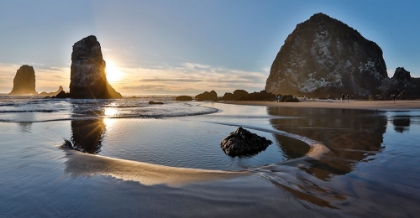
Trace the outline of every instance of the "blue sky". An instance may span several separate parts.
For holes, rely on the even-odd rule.
[[[96,35],[101,44],[105,60],[114,65],[121,76],[111,82],[116,89],[124,94],[197,94],[206,90],[215,89],[220,96],[225,92],[240,88],[249,91],[258,91],[263,89],[272,63],[288,34],[292,32],[298,23],[303,22],[315,13],[322,12],[345,23],[359,31],[364,37],[375,42],[382,48],[384,58],[391,77],[396,67],[405,67],[414,77],[420,77],[420,31],[418,23],[420,19],[420,2],[407,0],[399,1],[373,0],[369,1],[307,1],[207,0],[149,0],[145,1],[81,0],[64,1],[48,0],[15,0],[0,2],[0,93],[10,92],[14,75],[21,64],[33,65],[36,71],[37,91],[55,91],[60,84],[68,91],[72,45],[79,40],[89,35]]]

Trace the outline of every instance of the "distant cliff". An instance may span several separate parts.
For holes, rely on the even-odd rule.
[[[74,44],[71,59],[72,60],[71,69],[70,98],[97,98],[101,99],[114,98],[122,98],[121,94],[115,91],[113,87],[108,83],[105,70],[106,64],[103,58],[100,44],[95,36],[92,35],[82,39]]]
[[[359,32],[345,24],[322,13],[314,14],[309,20],[297,25],[295,30],[288,36],[272,64],[270,74],[266,82],[265,91],[277,94],[289,94],[321,97],[319,96],[336,95],[337,97],[343,93],[349,93],[354,96],[365,97],[372,95],[387,95],[389,87],[385,85],[390,81],[386,69],[386,65],[382,55],[382,50],[377,44],[364,38]]]
[[[33,67],[28,65],[22,65],[17,71],[15,76],[13,80],[13,88],[11,92],[8,94],[13,95],[30,95],[28,94],[36,95],[37,93],[35,89],[35,72]]]

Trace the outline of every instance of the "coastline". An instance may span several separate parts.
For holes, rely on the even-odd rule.
[[[393,101],[369,101],[353,100],[341,102],[341,100],[305,100],[307,101],[293,102],[257,101],[235,101],[221,102],[219,103],[228,104],[238,105],[259,106],[279,107],[312,108],[321,108],[344,109],[358,109],[381,110],[387,110],[410,109],[420,109],[420,100],[397,100],[395,105]]]

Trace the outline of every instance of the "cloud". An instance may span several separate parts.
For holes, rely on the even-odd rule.
[[[189,94],[194,95],[206,91],[214,90],[221,95],[226,92],[231,92],[237,89],[244,89],[248,91],[259,91],[264,89],[267,76],[266,72],[260,72],[246,71],[195,63],[186,62],[174,66],[163,64],[163,67],[149,68],[144,68],[140,67],[134,68],[120,68],[121,71],[124,72],[125,78],[117,83],[112,84],[117,90],[123,93],[128,93],[149,94],[154,91],[167,94]]]

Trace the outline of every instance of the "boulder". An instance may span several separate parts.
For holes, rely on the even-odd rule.
[[[73,98],[98,99],[118,98],[122,98],[121,94],[115,91],[113,87],[108,83],[105,70],[106,64],[103,58],[100,44],[95,36],[91,35],[77,42],[73,45],[73,49],[71,57],[72,62],[71,67],[71,71],[70,96]]]
[[[226,154],[230,156],[241,156],[252,155],[266,149],[272,142],[263,137],[261,137],[240,127],[234,132],[230,133],[231,134],[221,141],[221,147]]]
[[[254,92],[240,98],[239,100],[246,101],[275,101],[277,100],[276,95],[272,94],[273,93],[268,93],[264,90],[263,90],[259,92]]]
[[[28,65],[22,65],[17,71],[15,76],[13,80],[13,86],[12,91],[8,94],[13,95],[36,95],[37,93],[35,89],[35,72],[33,67]]]
[[[287,93],[294,95],[305,95],[309,97],[315,97],[326,96],[332,93],[349,93],[355,96],[366,97],[370,95],[384,94],[388,87],[383,85],[389,78],[387,74],[385,61],[384,61],[381,48],[376,43],[365,38],[356,30],[352,28],[340,21],[321,13],[314,15],[308,20],[297,25],[294,31],[288,36],[273,62],[269,76],[267,79],[265,89],[268,92],[276,94]]]
[[[218,97],[216,92],[213,90],[209,92],[205,91],[205,92],[200,94],[195,97],[196,100],[199,101],[218,101]]]
[[[181,96],[176,97],[176,99],[174,100],[179,101],[192,101],[192,97],[190,96],[186,96],[185,95]]]

